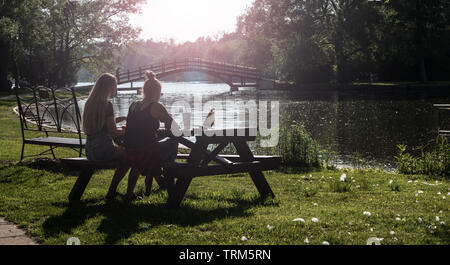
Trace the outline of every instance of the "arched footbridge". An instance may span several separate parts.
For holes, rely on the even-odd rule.
[[[123,71],[117,69],[116,76],[119,84],[123,84],[137,82],[145,80],[146,76],[146,71],[152,70],[159,79],[170,75],[182,72],[202,72],[218,79],[222,81],[230,86],[231,91],[236,91],[241,87],[255,87],[265,89],[270,89],[275,88],[279,81],[264,77],[257,69],[249,67],[229,64],[198,59],[186,58],[187,59],[170,62],[162,62],[158,64],[143,66]]]

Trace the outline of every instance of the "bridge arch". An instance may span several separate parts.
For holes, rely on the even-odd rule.
[[[184,60],[167,63],[163,62],[159,64],[155,65],[144,66],[124,71],[117,70],[116,76],[119,84],[130,83],[144,80],[146,71],[150,70],[154,72],[158,78],[162,78],[174,74],[181,72],[201,72],[218,79],[229,85],[232,91],[238,90],[239,87],[258,87],[261,80],[265,79],[258,70],[254,68],[229,64],[196,59],[187,58]]]

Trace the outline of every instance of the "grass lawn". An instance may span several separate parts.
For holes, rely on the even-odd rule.
[[[382,244],[450,244],[449,212],[450,184],[448,180],[433,180],[426,176],[393,174],[374,170],[325,170],[306,172],[290,169],[266,172],[266,176],[277,198],[264,201],[258,199],[257,192],[249,176],[242,174],[203,177],[194,179],[180,208],[172,209],[165,206],[167,194],[154,185],[152,194],[141,201],[126,203],[120,200],[108,202],[104,199],[113,171],[103,171],[95,174],[84,195],[81,202],[69,204],[67,197],[76,179],[75,173],[61,172],[55,163],[31,163],[27,165],[17,164],[21,146],[20,124],[16,115],[11,111],[14,101],[0,100],[0,215],[24,228],[42,244],[65,244],[69,237],[78,237],[82,244],[297,244],[305,244],[305,238],[311,244],[320,244],[324,241],[334,244],[365,244],[370,237],[384,238]],[[76,152],[59,149],[57,156],[76,156]],[[35,153],[43,149],[26,145],[26,152]],[[137,193],[143,193],[144,184],[141,178],[136,189]],[[338,181],[344,171],[347,175],[347,182]],[[118,191],[124,192],[126,188],[125,180]]]

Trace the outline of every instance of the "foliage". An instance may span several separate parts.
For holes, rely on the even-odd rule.
[[[97,0],[93,1],[41,0],[24,0],[20,1],[10,1],[1,3],[0,37],[1,57],[8,59],[5,66],[1,68],[1,73],[2,82],[10,76],[17,80],[32,85],[40,84],[59,87],[76,82],[76,74],[82,66],[95,72],[108,70],[114,72],[116,63],[115,56],[121,48],[133,41],[137,37],[139,30],[132,28],[128,22],[128,14],[138,12],[138,6],[145,0]]]
[[[324,0],[300,1],[256,0],[253,5],[238,21],[238,31],[251,49],[248,50],[254,60],[244,60],[248,63],[255,62],[255,58],[262,59],[255,66],[270,70],[281,79],[293,80],[299,83],[328,82],[334,78],[342,83],[353,81],[371,81],[377,77],[383,80],[413,80],[442,79],[447,77],[442,73],[447,72],[450,60],[448,20],[450,16],[450,3],[435,0],[427,1],[420,0],[414,1],[403,0],[399,1]]]
[[[398,172],[406,174],[424,174],[436,177],[449,179],[450,175],[450,145],[447,140],[443,135],[437,138],[434,150],[427,152],[422,151],[420,155],[416,156],[406,152],[406,145],[398,145],[398,154],[395,158],[397,162],[398,168]]]
[[[306,130],[303,124],[300,124],[292,120],[288,114],[283,114],[280,119],[279,132],[279,141],[277,147],[267,148],[262,148],[259,143],[263,139],[259,136],[254,147],[256,153],[264,155],[280,155],[282,159],[282,163],[285,165],[303,167],[308,167],[319,168],[323,166],[322,155],[322,150],[320,146],[310,135]]]

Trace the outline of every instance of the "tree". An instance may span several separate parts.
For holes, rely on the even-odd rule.
[[[82,66],[94,72],[107,71],[114,71],[117,61],[117,56],[122,48],[134,41],[138,37],[139,30],[129,26],[128,14],[140,12],[138,8],[145,0],[17,0],[6,3],[2,0],[2,9],[0,45],[6,48],[1,57],[12,58],[2,70],[1,79],[5,79],[4,70],[15,73],[17,79],[24,79],[32,85],[41,84],[59,87],[76,82],[76,73]]]

